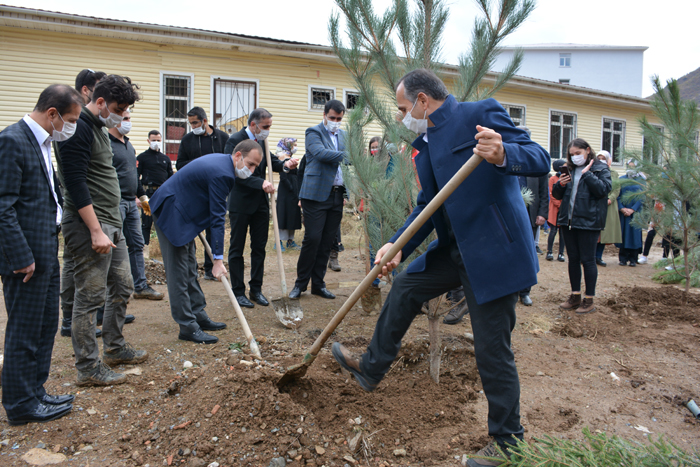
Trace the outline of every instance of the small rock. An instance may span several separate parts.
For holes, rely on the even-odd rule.
[[[247,360],[240,360],[240,363],[244,365],[245,366],[251,367],[255,365],[255,363]]]
[[[10,441],[8,440],[10,439],[5,439],[1,441],[0,440],[0,445],[3,446],[8,446]]]
[[[217,461],[211,463],[207,466],[210,467],[219,467],[220,465]]]
[[[360,425],[362,422],[362,418],[360,417],[358,417],[353,420],[355,424]]]
[[[354,464],[358,463],[357,462],[352,456],[346,455],[342,458],[346,461],[349,462],[354,465]]]
[[[142,375],[143,372],[141,368],[139,367],[133,367],[135,368],[131,368],[121,372],[123,373],[121,374],[129,375],[133,375],[138,376]]]
[[[20,458],[30,465],[37,466],[54,465],[62,463],[66,460],[66,456],[59,453],[51,453],[42,449],[32,448]]]
[[[286,460],[282,457],[277,457],[272,459],[268,467],[284,467],[286,464]]]
[[[188,467],[203,467],[207,465],[207,464],[203,459],[195,457],[194,457],[190,459],[188,463]]]
[[[536,376],[545,376],[545,373],[541,371],[537,371]]]
[[[184,449],[184,450],[182,454],[183,457],[188,456],[191,452],[192,451],[188,448]]]
[[[323,447],[316,445],[318,446],[315,446],[316,453],[319,455],[324,455],[326,451],[325,450]]]
[[[348,446],[351,452],[355,452],[362,435],[362,432],[357,432],[353,437],[348,439]]]
[[[88,409],[87,412],[90,415],[94,415],[98,412],[93,408],[92,407]]]
[[[396,457],[405,457],[407,453],[405,449],[397,449],[393,451],[393,455]]]
[[[46,448],[46,444],[42,442],[39,442],[36,447],[38,449],[44,449]]]
[[[183,368],[188,369],[186,368],[191,368],[193,367],[193,363],[190,361],[185,361],[183,364]]]
[[[290,450],[287,453],[288,457],[293,459],[294,458],[298,455],[298,451],[294,449]]]

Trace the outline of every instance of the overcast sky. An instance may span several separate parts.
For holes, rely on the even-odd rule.
[[[649,46],[644,55],[643,96],[651,95],[650,75],[658,74],[662,80],[680,77],[700,67],[700,34],[697,27],[700,16],[700,0],[666,0],[661,2],[649,0],[537,0],[537,8],[525,25],[507,40],[506,45],[518,45],[540,43],[567,43],[636,46]],[[92,1],[80,0],[3,0],[8,4],[18,6],[107,18],[195,28],[328,45],[327,23],[330,15],[336,9],[334,0],[233,0],[223,1],[147,0]],[[474,18],[477,11],[474,0],[444,0],[451,11],[444,38],[444,61],[456,64],[460,53],[468,48]],[[375,9],[382,12],[392,0],[374,0]]]

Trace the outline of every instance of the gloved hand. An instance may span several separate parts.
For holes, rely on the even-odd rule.
[[[152,215],[149,203],[149,199],[147,195],[142,195],[139,199],[141,203],[141,207],[143,210],[145,215],[150,216]]]

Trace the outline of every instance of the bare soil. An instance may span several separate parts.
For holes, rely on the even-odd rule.
[[[130,344],[149,351],[149,360],[137,367],[142,374],[129,376],[126,384],[104,388],[77,388],[71,340],[57,335],[48,390],[52,394],[69,393],[77,395],[72,414],[54,422],[16,427],[0,424],[0,465],[27,465],[19,458],[31,448],[39,447],[68,456],[62,465],[87,466],[182,465],[186,466],[233,465],[269,466],[273,458],[284,457],[290,465],[459,466],[463,454],[473,453],[488,443],[485,403],[471,345],[464,334],[472,332],[468,317],[455,326],[442,325],[442,363],[439,385],[429,379],[428,319],[418,317],[408,334],[396,364],[374,393],[366,393],[334,362],[328,348],[335,339],[361,353],[372,336],[378,312],[366,313],[359,303],[349,312],[304,378],[281,390],[275,385],[287,366],[298,362],[365,273],[357,226],[349,216],[344,221],[346,251],[340,254],[341,272],[328,271],[326,281],[338,299],[328,300],[305,293],[300,300],[306,316],[297,332],[281,327],[271,307],[243,309],[265,360],[255,362],[248,353],[243,333],[221,283],[201,281],[211,318],[228,323],[217,345],[203,346],[177,340],[178,328],[170,316],[168,299],[157,302],[132,299],[127,310],[138,318],[123,331]],[[691,398],[700,399],[698,384],[699,316],[700,296],[693,293],[685,306],[680,288],[652,283],[652,266],[618,267],[614,249],[606,249],[607,268],[599,268],[597,312],[581,316],[558,309],[569,293],[567,263],[540,261],[539,284],[532,289],[533,307],[518,306],[518,323],[512,339],[521,382],[521,413],[527,439],[549,436],[580,439],[583,427],[646,442],[645,430],[668,438],[686,450],[700,445],[700,424],[683,405]],[[281,295],[274,251],[269,241],[264,292],[270,300]],[[153,262],[147,270],[154,288],[167,293],[162,268]],[[297,251],[283,253],[288,285],[294,281]],[[652,262],[661,258],[660,247],[652,249]],[[5,328],[6,314],[1,313],[0,330]],[[381,290],[385,298],[389,285]]]

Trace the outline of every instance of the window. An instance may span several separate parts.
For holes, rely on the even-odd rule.
[[[562,67],[571,67],[571,54],[569,53],[560,53],[559,56],[559,66]]]
[[[625,143],[625,132],[626,122],[623,120],[618,120],[607,118],[603,118],[603,128],[602,149],[610,152],[614,164],[622,164],[622,153]]]
[[[550,146],[549,150],[551,158],[555,159],[566,158],[566,149],[570,141],[576,137],[576,124],[577,118],[576,114],[557,111],[550,111]]]
[[[162,101],[162,121],[164,144],[164,152],[171,160],[176,161],[181,139],[188,132],[188,124],[187,113],[192,105],[192,75],[183,75],[165,74],[161,73],[162,79],[161,85]]]
[[[662,161],[662,155],[661,148],[654,147],[651,140],[650,141],[645,135],[643,138],[643,156],[644,162],[650,162],[655,163],[661,165]],[[664,131],[664,127],[659,125],[652,125],[656,132],[663,135]]]
[[[357,106],[359,98],[359,92],[352,90],[344,90],[344,105],[348,111],[353,109]]]
[[[525,126],[525,119],[526,107],[522,106],[507,104],[502,104],[502,105],[511,118],[515,126]]]
[[[559,79],[559,83],[562,84],[569,85],[570,83],[570,79]]]
[[[213,125],[217,128],[230,134],[238,131],[248,124],[248,116],[256,107],[256,96],[257,82],[251,82],[220,78],[213,78],[213,88],[214,116]]]
[[[309,110],[324,110],[325,104],[329,101],[335,99],[335,88],[330,88],[314,86],[309,86]]]

